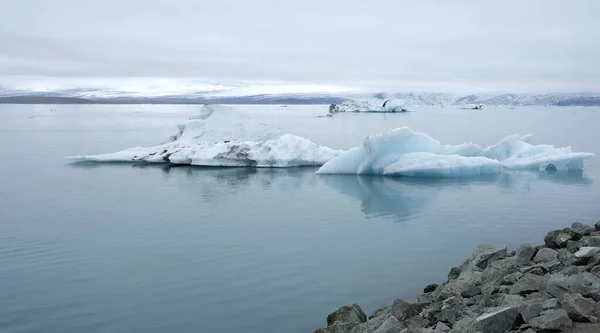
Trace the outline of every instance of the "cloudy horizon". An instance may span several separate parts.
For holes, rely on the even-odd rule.
[[[139,0],[109,1],[93,0],[82,2],[71,0],[23,0],[5,3],[0,14],[0,86],[12,88],[24,87],[37,90],[96,86],[127,87],[131,89],[212,89],[211,85],[230,87],[269,87],[272,91],[325,92],[397,92],[402,91],[459,93],[500,92],[525,93],[600,92],[600,71],[595,60],[600,58],[600,23],[596,19],[600,3],[590,0],[568,2],[553,0],[475,2],[466,0],[453,2],[429,1],[414,2],[385,0],[365,1],[307,1],[292,3],[270,0],[245,1]]]

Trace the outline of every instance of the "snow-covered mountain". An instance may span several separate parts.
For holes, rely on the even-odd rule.
[[[12,88],[0,86],[0,102],[24,103],[35,98],[35,102],[43,102],[43,98],[59,98],[70,98],[69,103],[77,103],[77,99],[81,99],[81,103],[238,103],[265,104],[284,103],[291,104],[322,104],[339,103],[345,100],[359,98],[370,98],[403,100],[406,107],[423,105],[456,106],[478,105],[493,106],[600,106],[600,94],[582,93],[528,94],[459,94],[437,93],[368,93],[331,86],[307,85],[272,85],[268,84],[246,85],[239,82],[231,83],[216,82],[201,82],[181,84],[169,82],[169,85],[125,86],[71,88],[73,87],[47,86],[40,87],[34,86]]]

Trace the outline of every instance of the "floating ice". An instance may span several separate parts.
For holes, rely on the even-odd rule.
[[[569,170],[579,170],[583,168],[583,160],[595,156],[590,153],[573,153],[569,147],[559,148],[549,145],[533,145],[529,143],[532,136],[510,135],[494,145],[486,147],[470,143],[458,145],[445,145],[423,133],[416,132],[406,126],[381,134],[367,137],[360,146],[353,148],[330,160],[316,172],[320,174],[368,174],[423,177],[456,177],[498,173],[505,169]]]
[[[116,162],[145,162],[200,165],[205,166],[241,166],[264,167],[285,167],[321,165],[342,152],[342,151],[320,146],[304,138],[256,122],[238,114],[232,109],[224,106],[214,105],[205,105],[200,114],[179,127],[179,132],[171,138],[169,142],[154,147],[136,147],[113,153],[97,155],[88,155],[70,156],[64,158],[75,161]]]
[[[338,104],[331,104],[329,108],[329,113],[350,112],[379,112],[383,113],[406,112],[410,111],[405,105],[404,100],[378,99],[360,99],[356,100],[348,100]]]

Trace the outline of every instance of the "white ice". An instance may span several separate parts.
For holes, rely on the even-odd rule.
[[[329,113],[350,112],[380,112],[384,113],[403,112],[411,111],[406,106],[404,100],[382,99],[374,99],[361,99],[347,100],[338,104],[332,104],[329,109]]]
[[[521,136],[515,135],[508,136],[495,145],[484,147],[477,144],[467,143],[459,145],[445,145],[423,133],[414,131],[406,126],[383,134],[368,136],[360,146],[351,149],[327,162],[316,172],[320,174],[366,174],[423,177],[456,177],[498,173],[505,169],[566,170],[579,170],[583,168],[583,160],[594,156],[594,154],[572,152],[570,147],[559,148],[549,145],[531,145],[532,135]]]
[[[180,125],[179,132],[166,143],[151,147],[136,147],[109,154],[69,156],[64,158],[75,161],[116,162],[133,162],[138,161],[160,163],[187,164],[206,166],[241,166],[264,167],[284,167],[321,165],[343,152],[341,151],[318,145],[304,138],[264,125],[238,114],[232,108],[216,105],[205,105],[199,115]]]

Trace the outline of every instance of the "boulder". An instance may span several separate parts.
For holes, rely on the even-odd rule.
[[[435,327],[435,328],[434,332],[445,333],[450,332],[451,330],[451,328],[445,324],[441,322],[438,322]]]
[[[491,244],[484,244],[476,247],[471,256],[469,260],[469,266],[475,266],[484,269],[490,264],[495,261],[501,259],[505,258],[507,255],[507,245]]]
[[[511,285],[515,284],[518,280],[522,278],[524,274],[520,272],[516,272],[507,275],[503,277],[502,284],[507,285]]]
[[[553,297],[559,297],[565,295],[569,293],[569,286],[568,277],[562,274],[549,274],[544,276],[540,282],[540,291],[541,291]]]
[[[569,252],[573,253],[577,252],[580,248],[584,246],[582,241],[568,241],[567,244],[566,248]]]
[[[595,302],[596,301],[600,301],[600,277],[597,276],[588,272],[582,272],[582,273],[568,277],[567,283],[568,285],[568,289],[570,294],[580,294],[585,297],[593,298]]]
[[[504,276],[511,274],[519,270],[519,265],[516,257],[509,257],[504,259],[496,261],[483,270],[482,275],[482,284],[481,286],[482,292],[488,292],[490,293],[499,288],[503,280]]]
[[[367,317],[358,304],[354,303],[344,305],[337,310],[333,312],[327,316],[327,326],[331,326],[335,324],[356,324],[363,323],[367,321]]]
[[[556,298],[552,298],[547,300],[542,303],[543,308],[544,312],[545,310],[556,309],[558,305],[558,301]]]
[[[591,232],[595,231],[594,227],[586,226],[585,224],[578,222],[574,222],[571,226],[571,230],[576,234],[583,236],[584,235],[590,235]]]
[[[560,301],[561,308],[567,311],[569,318],[575,321],[582,322],[589,322],[594,320],[598,321],[594,316],[596,312],[596,302],[590,299],[585,298],[578,294],[568,294],[563,297]],[[595,319],[591,319],[592,316]]]
[[[549,248],[558,248],[558,246],[555,241],[558,234],[562,232],[561,230],[555,230],[548,232],[544,238],[544,242],[546,247]]]
[[[595,229],[596,231],[600,231],[600,221],[598,221],[595,225]]]
[[[525,323],[529,323],[532,319],[537,317],[544,311],[543,306],[541,302],[534,302],[530,303],[526,303],[519,306],[519,312],[522,318]]]
[[[578,251],[574,253],[574,257],[576,258],[575,263],[575,264],[580,265],[586,265],[594,255],[600,251],[600,247],[593,247],[583,246],[585,247],[581,247]]]
[[[425,328],[408,328],[404,330],[400,333],[433,333],[433,331],[429,329]]]
[[[558,260],[558,252],[555,250],[548,248],[541,248],[537,253],[533,259],[534,262],[539,263],[551,262],[557,260]]]
[[[385,314],[389,314],[391,311],[391,309],[387,307],[383,307],[376,310],[375,311],[372,315],[367,318],[370,319],[374,318],[379,317]]]
[[[474,285],[469,285],[464,289],[463,289],[461,293],[461,297],[468,298],[474,297],[479,294],[481,293],[481,288]]]
[[[541,281],[543,277],[538,275],[536,275],[529,273],[525,273],[521,279],[514,284],[510,290],[510,294],[529,294],[533,292],[539,291]]]
[[[567,246],[567,242],[573,239],[574,239],[573,234],[571,233],[565,232],[561,232],[557,234],[555,238],[555,243],[557,246],[557,248],[564,248]]]
[[[599,277],[600,277],[600,265],[598,265],[596,266],[592,268],[591,267],[590,273],[591,273]]]
[[[483,314],[473,320],[473,330],[489,333],[504,333],[519,327],[521,324],[518,319],[519,312],[518,307],[505,307],[490,313]]]
[[[391,314],[397,319],[401,321],[405,321],[407,319],[416,315],[417,313],[415,306],[401,299],[396,299],[391,308]]]
[[[569,276],[575,275],[580,273],[582,271],[576,266],[568,266],[561,270],[559,273]]]
[[[390,316],[381,326],[374,331],[374,333],[399,333],[403,331],[403,330],[407,328],[405,324],[397,320],[394,316]]]
[[[581,242],[583,246],[592,247],[600,247],[600,236],[584,236],[581,238]]]
[[[505,296],[504,294],[498,303],[498,306],[503,307],[510,306],[514,306],[522,304],[524,301],[524,297],[517,295],[506,294]]]
[[[453,296],[457,296],[461,295],[464,290],[467,289],[468,285],[465,281],[459,280],[452,280],[447,283],[439,286],[433,293],[431,293],[434,301],[440,301],[449,298]]]
[[[563,309],[559,309],[557,310],[547,310],[541,313],[541,315],[535,318],[531,319],[529,323],[533,328],[545,330],[565,330],[573,326],[573,322],[569,317],[567,311]]]
[[[452,280],[457,279],[461,272],[461,268],[457,267],[452,267],[448,275],[448,281]]]
[[[405,321],[405,323],[408,327],[409,328],[413,329],[418,328],[425,328],[429,326],[431,322],[427,319],[419,315],[417,315],[412,317]]]
[[[440,285],[433,283],[435,284],[430,284],[425,287],[424,289],[424,293],[429,293],[435,291],[439,286]]]
[[[519,262],[520,263],[527,263],[532,260],[534,255],[536,251],[535,247],[530,244],[522,244],[515,252],[515,256]]]
[[[463,312],[455,308],[453,308],[449,307],[449,308],[442,309],[441,311],[434,316],[435,321],[437,322],[441,322],[448,323],[452,325],[453,325],[464,316]]]
[[[565,266],[569,266],[573,264],[576,260],[576,259],[573,253],[567,249],[559,249],[558,252],[558,260]],[[574,251],[575,252],[578,250]]]
[[[360,327],[359,326],[361,325],[354,323],[348,323],[346,324],[337,324],[330,326],[326,328],[320,328],[314,331],[314,333],[362,333],[365,331]]]
[[[566,246],[568,241],[575,238],[575,233],[567,228],[562,230],[555,230],[548,233],[544,238],[544,242],[546,247],[551,249],[555,249],[562,248]]]

